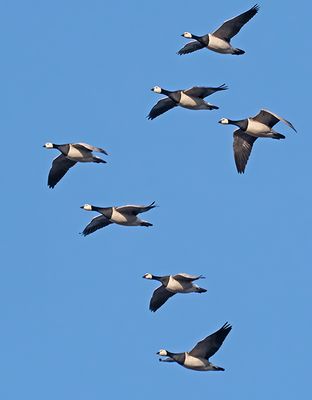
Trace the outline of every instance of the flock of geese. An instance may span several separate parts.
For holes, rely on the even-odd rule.
[[[234,125],[239,128],[234,131],[233,138],[234,158],[238,173],[244,173],[254,142],[259,138],[285,139],[284,135],[272,129],[278,122],[282,122],[296,131],[293,125],[287,120],[268,110],[262,109],[256,116],[237,120],[222,118],[218,123],[226,125]],[[182,36],[186,39],[194,39],[177,52],[181,55],[188,54],[204,48],[223,54],[241,55],[245,53],[242,49],[232,47],[231,40],[249,20],[255,16],[259,9],[259,5],[255,5],[247,11],[225,22],[215,31],[200,37],[185,31]],[[157,354],[163,357],[159,361],[168,362],[175,362],[184,367],[199,371],[224,371],[224,368],[213,365],[209,360],[219,349],[232,328],[230,324],[225,323],[220,329],[198,342],[192,350],[179,353],[175,353],[162,349]],[[215,110],[220,107],[205,101],[205,98],[217,92],[227,90],[227,86],[223,84],[217,87],[193,87],[189,89],[170,91],[157,86],[151,89],[154,93],[166,95],[150,111],[148,119],[152,120],[164,113],[178,106],[193,110]],[[104,149],[85,143],[77,143],[61,144],[47,143],[43,146],[47,149],[57,149],[60,153],[53,161],[48,177],[48,187],[52,189],[77,162],[107,163],[103,159],[93,154],[94,152],[109,155]],[[105,207],[100,207],[85,203],[81,208],[87,211],[93,211],[98,213],[84,229],[81,235],[86,236],[113,223],[125,226],[138,226],[151,227],[151,223],[139,218],[138,215],[156,207],[155,202],[148,205],[132,205]],[[179,293],[203,293],[207,291],[193,282],[203,278],[202,274],[198,276],[181,273],[175,275],[159,276],[148,273],[142,277],[146,279],[159,281],[161,285],[155,290],[150,301],[150,310],[154,312],[160,308],[169,298]]]

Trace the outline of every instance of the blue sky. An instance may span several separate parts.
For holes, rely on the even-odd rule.
[[[2,1],[0,14],[2,171],[2,263],[0,285],[1,322],[0,395],[5,400],[29,399],[33,400],[127,398],[154,400],[164,395],[185,398],[195,395],[221,399],[306,398],[310,391],[311,313],[311,136],[309,130],[311,49],[308,29],[312,7],[307,1],[300,5],[262,0],[260,13],[232,40],[234,45],[247,51],[243,57],[224,56],[204,50],[181,58],[175,54],[186,42],[180,35],[185,31],[203,34],[215,29],[225,20],[246,10],[254,4],[245,0],[210,2],[198,0],[196,4],[181,0],[151,2],[21,1]],[[287,136],[285,141],[259,140],[255,145],[244,176],[236,174],[232,153],[232,128],[216,124],[221,117],[237,119],[256,114],[264,106],[290,120],[298,130],[297,135],[281,123],[277,130]],[[228,320],[234,328],[212,361],[225,368],[225,373],[197,373],[172,364],[160,364],[155,353],[161,348],[179,352],[191,349],[198,340],[215,331]],[[230,90],[212,96],[209,101],[220,106],[219,110],[210,112],[175,109],[153,121],[144,118],[160,97],[149,90],[155,84],[170,89],[188,88],[195,85],[216,86],[225,83]],[[82,204],[113,205],[149,203],[154,200],[160,206],[145,215],[155,226],[149,229],[111,226],[85,238],[78,235],[93,216],[79,208]],[[105,165],[78,165],[51,191],[46,184],[51,161],[58,153],[41,148],[46,141],[61,143],[84,141],[105,148],[110,154]],[[162,274],[185,272],[205,275],[206,294],[176,296],[154,315],[147,307],[155,284],[140,277],[147,272]]]

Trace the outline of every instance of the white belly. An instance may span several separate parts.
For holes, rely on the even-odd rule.
[[[176,280],[170,276],[168,284],[166,288],[169,291],[175,293],[185,293],[192,292],[193,286],[191,283],[187,282],[180,282]]]
[[[194,109],[196,110],[201,109],[207,109],[207,107],[206,102],[202,99],[198,98],[194,98],[189,96],[182,92],[181,93],[181,98],[179,104],[181,106],[185,108]]]
[[[267,136],[267,135],[271,130],[268,126],[260,122],[249,119],[248,118],[248,123],[247,127],[246,132],[252,135],[261,136]]]
[[[115,222],[117,224],[131,226],[135,226],[139,225],[140,220],[135,216],[131,215],[124,214],[120,213],[116,210],[113,208],[112,216],[111,217],[111,221]]]
[[[206,360],[204,359],[191,356],[187,353],[185,353],[186,355],[184,365],[183,365],[185,368],[198,370],[201,371],[205,371],[211,369],[210,367],[210,363]]]
[[[233,49],[230,43],[229,43],[222,39],[216,37],[210,34],[209,35],[209,42],[207,48],[218,53],[231,54],[233,53]]]
[[[69,151],[67,157],[72,160],[77,161],[83,162],[87,162],[92,160],[92,155],[87,153],[79,149],[73,148],[75,147],[70,146]]]

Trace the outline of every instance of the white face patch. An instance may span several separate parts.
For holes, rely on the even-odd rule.
[[[48,149],[50,149],[54,147],[52,143],[49,142],[45,144],[44,147]]]
[[[192,34],[188,32],[184,32],[182,36],[186,38],[192,38]]]
[[[224,124],[229,124],[229,122],[227,118],[222,118],[219,122],[219,123]]]
[[[144,275],[144,278],[147,279],[152,279],[152,274],[148,273]]]
[[[161,349],[158,354],[161,356],[167,356],[167,351],[163,349]]]
[[[89,204],[85,204],[83,207],[83,209],[88,211],[92,211],[92,206]]]
[[[159,93],[159,95],[162,91],[162,89],[158,86],[155,86],[155,88],[154,86],[152,90],[156,93]]]

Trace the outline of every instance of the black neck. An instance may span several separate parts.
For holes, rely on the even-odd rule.
[[[209,36],[208,35],[202,36],[197,36],[192,34],[192,38],[196,40],[205,46],[208,45],[209,40]]]
[[[234,125],[238,126],[238,127],[244,131],[247,129],[248,121],[247,119],[241,120],[232,120],[228,119],[228,123]]]
[[[163,278],[164,277],[153,275],[152,274],[152,279],[155,280],[160,281],[161,282]]]
[[[169,281],[170,277],[171,276],[158,276],[152,275],[152,279],[155,280],[159,281],[160,282],[166,287]]]
[[[92,206],[92,210],[97,211],[102,214],[107,218],[110,219],[112,216],[112,211],[113,213],[112,207],[100,207]]]
[[[185,360],[185,353],[172,353],[167,351],[168,356],[178,363],[181,364],[183,364]]]
[[[53,144],[53,147],[57,149],[62,152],[62,153],[66,155],[67,153],[68,155],[69,148],[69,144]]]
[[[168,96],[174,92],[165,89],[161,89],[161,93]]]
[[[163,88],[161,93],[166,95],[172,100],[176,103],[179,103],[181,96],[181,92],[180,90],[176,91],[169,91],[164,89]]]
[[[91,209],[92,207],[92,211],[98,211],[102,208],[101,207],[93,206],[92,204]]]

